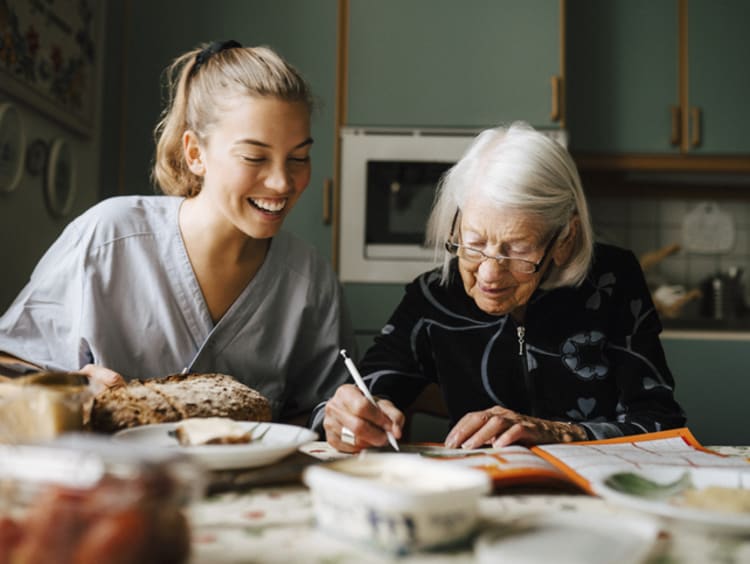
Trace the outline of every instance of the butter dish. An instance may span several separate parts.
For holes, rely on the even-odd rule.
[[[476,530],[479,518],[478,508],[479,497],[492,491],[491,481],[485,473],[475,469],[449,465],[412,454],[380,453],[364,453],[358,456],[308,467],[303,474],[303,481],[310,488],[318,527],[334,535],[396,554],[459,544],[472,536]]]

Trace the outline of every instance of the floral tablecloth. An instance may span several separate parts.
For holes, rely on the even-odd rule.
[[[280,486],[261,487],[241,492],[222,493],[205,498],[190,509],[190,517],[193,528],[193,555],[190,564],[267,563],[379,563],[396,561],[403,564],[420,563],[469,563],[477,561],[472,543],[451,551],[433,551],[392,559],[368,547],[348,542],[316,529],[310,492],[301,483]],[[604,519],[638,515],[633,511],[627,510],[592,496],[548,493],[516,493],[495,495],[483,498],[480,503],[481,524],[479,532],[516,520],[520,517],[537,514],[573,514],[600,516]],[[650,564],[663,563],[750,563],[750,531],[745,535],[724,536],[715,532],[686,528],[676,521],[660,521],[662,533],[646,562]],[[324,443],[317,442],[303,447],[306,452],[323,460],[345,456],[334,451]],[[750,457],[750,447],[710,447],[725,454]]]

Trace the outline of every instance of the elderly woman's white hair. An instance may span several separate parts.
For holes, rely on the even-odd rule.
[[[451,254],[443,247],[450,234],[454,218],[474,190],[481,190],[482,194],[499,209],[509,209],[541,218],[550,234],[562,228],[558,239],[563,240],[568,234],[571,219],[578,216],[579,224],[570,259],[560,267],[552,263],[540,287],[545,289],[580,285],[587,273],[593,256],[593,231],[587,204],[577,169],[568,151],[560,144],[522,122],[516,122],[507,127],[499,127],[481,132],[460,160],[442,178],[427,227],[427,242],[435,247],[437,256],[443,255],[442,283],[447,283]]]

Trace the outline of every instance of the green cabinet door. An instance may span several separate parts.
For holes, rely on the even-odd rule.
[[[688,92],[689,106],[700,110],[700,141],[698,145],[690,148],[690,152],[705,154],[750,154],[750,137],[747,132],[750,121],[750,71],[748,66],[750,58],[750,35],[747,30],[750,23],[750,3],[746,0],[688,0]]]
[[[480,128],[520,119],[539,127],[558,127],[550,117],[552,98],[551,76],[559,75],[560,30],[560,3],[556,0],[474,0],[467,2],[452,0],[350,0],[347,124],[352,125],[418,127],[455,127]]]
[[[268,0],[207,2],[196,0],[184,0],[179,3],[179,24],[175,23],[175,3],[149,2],[133,2],[129,4],[130,30],[126,45],[127,85],[123,96],[124,112],[128,119],[124,126],[122,150],[125,192],[130,193],[154,193],[147,180],[153,149],[151,133],[160,109],[159,84],[160,72],[172,58],[200,43],[233,38],[248,46],[266,45],[274,49],[300,70],[311,85],[314,94],[320,102],[313,116],[312,133],[315,142],[312,150],[313,172],[309,186],[286,221],[284,227],[312,243],[326,256],[331,257],[331,229],[322,222],[322,191],[325,178],[333,178],[333,165],[337,10],[337,0]]]
[[[750,340],[712,340],[664,338],[663,343],[668,363],[676,381],[675,395],[687,414],[687,426],[703,445],[750,445],[750,410],[748,402],[750,397]]]
[[[679,148],[671,144],[671,107],[678,104],[678,35],[677,0],[570,0],[566,6],[566,92],[567,122],[571,151],[583,153],[678,153]]]

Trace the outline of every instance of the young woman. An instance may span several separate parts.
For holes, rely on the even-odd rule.
[[[39,262],[28,284],[0,320],[0,351],[6,353],[6,366],[86,372],[94,382],[111,386],[131,378],[146,378],[180,372],[219,372],[228,374],[263,393],[271,401],[275,419],[289,419],[308,414],[347,377],[337,354],[339,348],[354,345],[336,274],[310,246],[280,229],[310,180],[312,139],[310,132],[311,94],[300,74],[268,48],[249,48],[232,41],[208,45],[178,57],[169,68],[170,101],[156,129],[157,147],[153,177],[165,195],[116,197],[99,203],[71,223]]]

